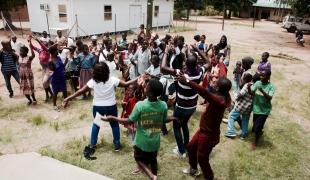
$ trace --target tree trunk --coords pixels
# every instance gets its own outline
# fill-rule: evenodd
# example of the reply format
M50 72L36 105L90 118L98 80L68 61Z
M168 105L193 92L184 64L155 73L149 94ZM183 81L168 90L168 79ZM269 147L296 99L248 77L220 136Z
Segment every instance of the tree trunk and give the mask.
M189 21L190 9L189 7L187 10L186 18L188 22Z
M5 28L4 26L5 30L10 30L10 28L13 30L17 30L18 28L12 24L12 21L11 16L9 12L10 11L5 10L3 11L2 12L4 17L7 23L5 23ZM1 18L3 19L2 16Z

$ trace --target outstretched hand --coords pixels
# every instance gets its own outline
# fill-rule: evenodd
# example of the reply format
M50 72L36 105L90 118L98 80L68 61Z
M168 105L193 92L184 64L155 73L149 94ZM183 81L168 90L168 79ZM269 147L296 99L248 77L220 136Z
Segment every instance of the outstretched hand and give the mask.
M109 115L107 116L105 116L100 119L107 122L113 121L114 117Z
M186 84L187 82L187 80L185 76L181 74L182 75L178 75L175 79L180 82Z
M69 102L69 98L68 98L64 99L64 100L62 104L65 109L67 107Z

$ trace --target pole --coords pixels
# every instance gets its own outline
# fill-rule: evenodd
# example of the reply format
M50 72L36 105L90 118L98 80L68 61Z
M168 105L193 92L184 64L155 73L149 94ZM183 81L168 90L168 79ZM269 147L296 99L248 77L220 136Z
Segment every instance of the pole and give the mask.
M114 17L115 21L115 31L114 29L115 33L115 42L117 39L116 35L117 29L117 24L116 13L115 15L115 19Z
M6 26L4 17L2 12L1 10L1 15L3 26L3 27L5 34L7 34L5 26Z
M197 26L198 20L198 16L196 14L196 19L195 28L196 32L198 30Z
M147 37L151 37L152 24L153 16L153 0L147 0L147 27L146 31Z
M47 24L48 30L49 36L50 34L50 30L48 16L47 11L45 11Z
M169 23L169 27L168 31L170 34L171 26L172 13L170 13Z
M23 30L21 21L20 17L20 13L18 11L18 16L21 30L21 34L23 38Z
M253 29L255 27L255 23L256 13L256 7L254 6L253 20Z
M225 19L224 21L226 12L225 7L225 1L224 3L223 12L222 25L222 31L224 31L224 25Z
M75 14L76 30L76 37L79 37L79 30L78 32L79 28L77 16L77 14Z

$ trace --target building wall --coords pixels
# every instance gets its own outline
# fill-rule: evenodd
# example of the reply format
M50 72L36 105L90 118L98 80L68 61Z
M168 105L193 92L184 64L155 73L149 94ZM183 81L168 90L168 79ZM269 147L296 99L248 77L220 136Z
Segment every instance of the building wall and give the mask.
M28 10L26 5L23 6L20 6L15 9L14 9L11 11L10 12L11 17L12 21L19 21L19 17L21 21L29 21Z
M67 29L67 30L72 26L73 22L73 18L71 15L70 2L72 0L27 0L28 11L29 15L30 25L31 31L36 32L48 31L48 25L49 23L50 32L51 34L55 34L57 29ZM67 15L67 22L60 22L59 20L58 5L62 4L66 5ZM40 4L48 4L50 10L48 11L44 11L40 9ZM47 23L47 19L48 19L48 23ZM47 18L46 16L47 13Z
M80 28L78 30L75 26L69 35L76 38L77 33L81 36L96 34L100 34L109 31L109 32L120 31L126 31L130 29L137 29L141 23L146 24L147 0L93 0L89 1L83 0L27 0L31 30L34 32L41 32L45 30L47 31L47 23L45 11L40 9L40 4L47 3L50 9L47 13L51 34L55 33L57 29L65 29L70 30L75 22L77 16L77 21ZM173 0L154 0L153 9L153 27L160 26L167 26L173 18ZM67 22L59 22L58 5L62 4L66 5L67 15ZM104 20L104 5L111 5L112 9L112 20ZM154 17L155 6L159 6L159 12L157 17Z

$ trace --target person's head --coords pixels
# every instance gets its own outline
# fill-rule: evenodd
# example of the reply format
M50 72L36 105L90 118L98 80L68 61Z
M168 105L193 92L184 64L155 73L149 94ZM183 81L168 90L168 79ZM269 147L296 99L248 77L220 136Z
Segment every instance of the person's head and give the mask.
M263 62L267 62L269 57L269 53L268 52L264 52L262 55L262 60Z
M144 30L145 27L144 24L141 24L139 28L141 29L139 30Z
M15 35L11 37L11 39L15 44L17 40L17 37Z
M261 72L260 77L261 82L265 84L269 82L271 75L271 71L269 70L265 70Z
M227 44L227 37L224 35L223 35L220 40L220 44Z
M69 45L70 54L74 55L73 54L75 53L76 47L77 46L72 45L70 47Z
M227 95L229 95L229 92L232 86L231 81L228 79L224 77L221 77L217 82L216 88L219 93L226 96Z
M193 54L189 54L189 55L186 61L186 67L190 70L192 70L196 68L197 66L197 57Z
M212 50L214 54L214 55L218 55L220 50L218 46L217 45L213 45L215 46L212 46Z
M123 33L122 34L122 39L125 40L127 39L127 33L125 32Z
M129 85L127 89L126 89L129 96L129 97L133 97L135 92L137 88L137 87L135 83L133 83Z
M101 62L97 64L96 64L93 69L93 77L94 81L98 83L102 82L104 83L108 81L110 72L109 68L105 62Z
M11 47L10 46L10 42L5 40L3 41L1 41L1 45L2 45L4 51L10 51Z
M194 40L198 42L199 42L201 37L200 38L200 34L199 36L198 34L194 36Z
M177 41L177 45L181 50L183 48L185 41L183 36L178 36Z
M142 45L142 50L144 51L148 48L149 44L147 40L143 40Z
M54 58L57 57L58 53L58 50L56 46L53 46L49 48L49 52L52 58L53 56Z
M82 49L83 54L86 55L89 53L89 49L87 45L85 44L83 44Z
M236 64L236 68L241 68L242 64L241 61L237 61Z
M200 39L202 43L204 43L206 38L206 36L205 35L201 35Z
M243 58L242 59L242 68L245 70L251 69L252 64L254 63L254 59L252 57L248 56L247 56Z
M155 69L156 68L159 66L160 60L159 56L157 55L153 55L151 59L151 62Z
M109 38L110 34L110 32L105 32L104 35L106 38Z
M20 56L22 57L26 57L29 51L29 50L26 46L22 46L20 49Z
M45 31L43 31L42 34L44 38L47 38L47 32Z
M77 40L76 42L76 46L79 48L81 48L83 46L83 42L81 40Z
M62 37L62 31L61 30L57 30L57 33L58 37Z
M157 97L161 95L163 90L163 86L161 82L159 80L155 79L150 79L147 84L145 89L145 93L148 98L153 101L157 100Z
M248 83L252 81L253 77L250 73L245 73L243 76L242 82L243 81L244 83Z
M98 37L94 35L94 36L91 37L91 41L94 46L95 44L96 46L97 42Z

